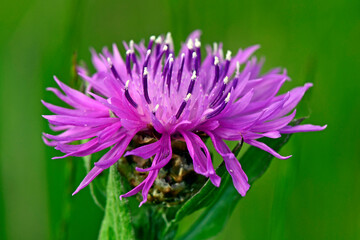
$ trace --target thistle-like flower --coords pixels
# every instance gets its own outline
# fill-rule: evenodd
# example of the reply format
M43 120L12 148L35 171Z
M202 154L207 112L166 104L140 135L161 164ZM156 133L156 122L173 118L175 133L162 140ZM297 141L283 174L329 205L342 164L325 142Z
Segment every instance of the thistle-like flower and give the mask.
M277 138L284 134L322 130L327 126L301 125L292 127L288 125L295 116L294 109L306 91L313 84L307 83L284 94L277 95L282 84L289 79L285 70L274 69L262 75L260 73L263 62L249 57L260 47L256 45L243 50L239 50L235 56L228 50L224 56L221 43L206 47L207 56L202 61L201 44L199 40L200 32L195 30L185 42L176 57L171 34L156 38L152 36L147 44L124 43L126 54L125 62L121 57L117 45L113 45L112 53L105 47L100 55L92 50L92 60L97 72L89 77L85 69L78 67L79 75L87 82L87 88L84 93L68 87L55 77L55 80L63 92L53 88L47 88L73 109L69 109L42 102L46 107L56 115L44 115L54 131L64 131L58 135L44 134L44 142L66 154L58 158L70 156L82 157L109 148L108 152L101 157L76 190L74 195L87 185L104 170L116 163L123 156L135 155L152 162L149 168L135 168L140 172L148 172L145 179L133 189L119 198L128 197L142 191L143 200L140 205L147 201L149 191L158 175L160 169L167 165L173 156L172 141L181 141L185 143L189 154L193 162L193 168L195 172L209 178L215 186L219 186L221 181L214 169L210 153L203 140L205 136L210 138L217 152L222 156L228 171L238 192L244 197L249 188L248 179L239 162L223 140L241 141L264 150L281 159L286 159L291 156L282 156L257 139L264 137ZM150 136L156 140L131 150L126 149L131 141L139 134ZM88 140L80 144L73 144L79 140Z

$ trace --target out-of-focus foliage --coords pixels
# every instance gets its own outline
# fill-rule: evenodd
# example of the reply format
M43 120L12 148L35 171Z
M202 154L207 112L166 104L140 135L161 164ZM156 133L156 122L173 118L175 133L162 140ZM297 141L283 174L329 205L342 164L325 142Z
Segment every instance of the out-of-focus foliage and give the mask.
M82 159L62 160L49 160L60 153L44 146L40 133L49 129L39 115L49 113L41 106L40 99L45 99L49 102L61 104L52 94L45 91L45 87L55 86L51 76L55 74L66 83L70 82L73 51L90 66L90 45L100 51L101 46L132 40L138 41L143 37L172 31L177 48L191 30L198 29L203 31L202 44L223 41L225 47L234 52L239 48L259 43L262 47L257 56L266 56L265 69L280 66L286 67L293 81L284 86L288 89L308 81L314 82L314 86L306 95L298 109L298 116L309 116L313 124L329 124L324 132L295 134L282 151L283 155L292 153L293 157L285 161L274 160L265 174L236 208L228 224L217 239L360 239L360 168L359 131L358 124L360 104L358 69L360 65L360 1L217 1L213 0L203 1L176 0L168 1L69 1L20 0L2 2L0 9L0 97L1 101L0 142L0 239L97 239L103 212L94 204L87 188L72 198L71 193L85 175ZM193 219L192 215L181 222L180 234L186 231ZM67 172L71 168L76 172L73 177Z

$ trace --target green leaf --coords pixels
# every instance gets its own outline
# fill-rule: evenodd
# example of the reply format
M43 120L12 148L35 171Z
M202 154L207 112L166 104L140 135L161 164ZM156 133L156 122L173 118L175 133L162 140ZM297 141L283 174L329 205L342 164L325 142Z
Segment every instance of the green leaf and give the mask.
M207 207L202 214L187 232L180 239L184 240L191 239L207 239L216 235L222 230L234 209L241 196L234 187L231 179L225 168L224 164L221 164L217 171L223 182L218 190L208 181L201 190L181 208L175 218L175 222L180 220L185 216L205 206ZM269 166L273 156L270 154L262 150L251 146L240 160L242 167L249 179L249 183L251 184L263 174ZM282 146L288 141L291 135L285 135L278 139L264 139L263 142L268 145L276 151L279 151ZM299 122L294 123L299 125Z
M131 221L130 211L129 210L127 200L125 199L121 201L119 197L124 191L124 187L121 180L120 174L118 173L116 164L110 167L110 171L108 179L107 192L107 201L105 211L105 215L101 227L99 236L99 240L130 240L135 239L135 235Z

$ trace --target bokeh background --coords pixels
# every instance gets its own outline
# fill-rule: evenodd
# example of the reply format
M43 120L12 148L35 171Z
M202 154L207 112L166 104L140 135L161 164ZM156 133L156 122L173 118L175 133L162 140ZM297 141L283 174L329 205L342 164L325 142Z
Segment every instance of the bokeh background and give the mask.
M284 161L275 159L264 176L255 183L245 199L240 201L224 231L214 239L360 239L360 136L359 132L360 86L359 72L360 64L360 0L332 1L324 0L284 1L280 0L268 1L192 1L186 0L138 1L22 0L12 1L2 1L0 5L0 96L1 100L0 199L0 239L96 239L103 213L93 202L87 188L72 198L69 194L76 188L68 183L78 184L85 173L81 159L63 160L49 160L59 154L42 143L41 133L49 128L40 115L47 112L39 100L45 98L48 102L59 103L52 94L45 92L46 86L55 86L51 76L55 74L66 83L70 81L73 52L77 52L78 58L90 64L89 46L98 50L115 42L121 45L122 40L138 40L171 31L177 47L193 29L203 30L202 43L223 42L226 49L236 52L238 48L260 43L262 47L255 55L266 56L265 69L280 66L286 67L293 80L284 86L284 91L308 81L314 82L314 86L307 94L300 107L300 116L310 116L309 122L316 124L329 124L324 132L296 134L281 152L294 155L291 159ZM184 231L191 221L188 217L182 224L180 231Z

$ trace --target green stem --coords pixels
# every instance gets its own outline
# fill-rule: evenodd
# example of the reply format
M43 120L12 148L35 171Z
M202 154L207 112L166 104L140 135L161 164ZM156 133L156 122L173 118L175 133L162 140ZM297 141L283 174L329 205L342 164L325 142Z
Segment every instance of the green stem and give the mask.
M108 179L107 190L107 199L104 218L101 227L99 235L99 240L130 240L135 239L135 235L130 214L127 198L121 201L118 196L125 192L121 177L117 170L117 164L110 167L110 171Z

